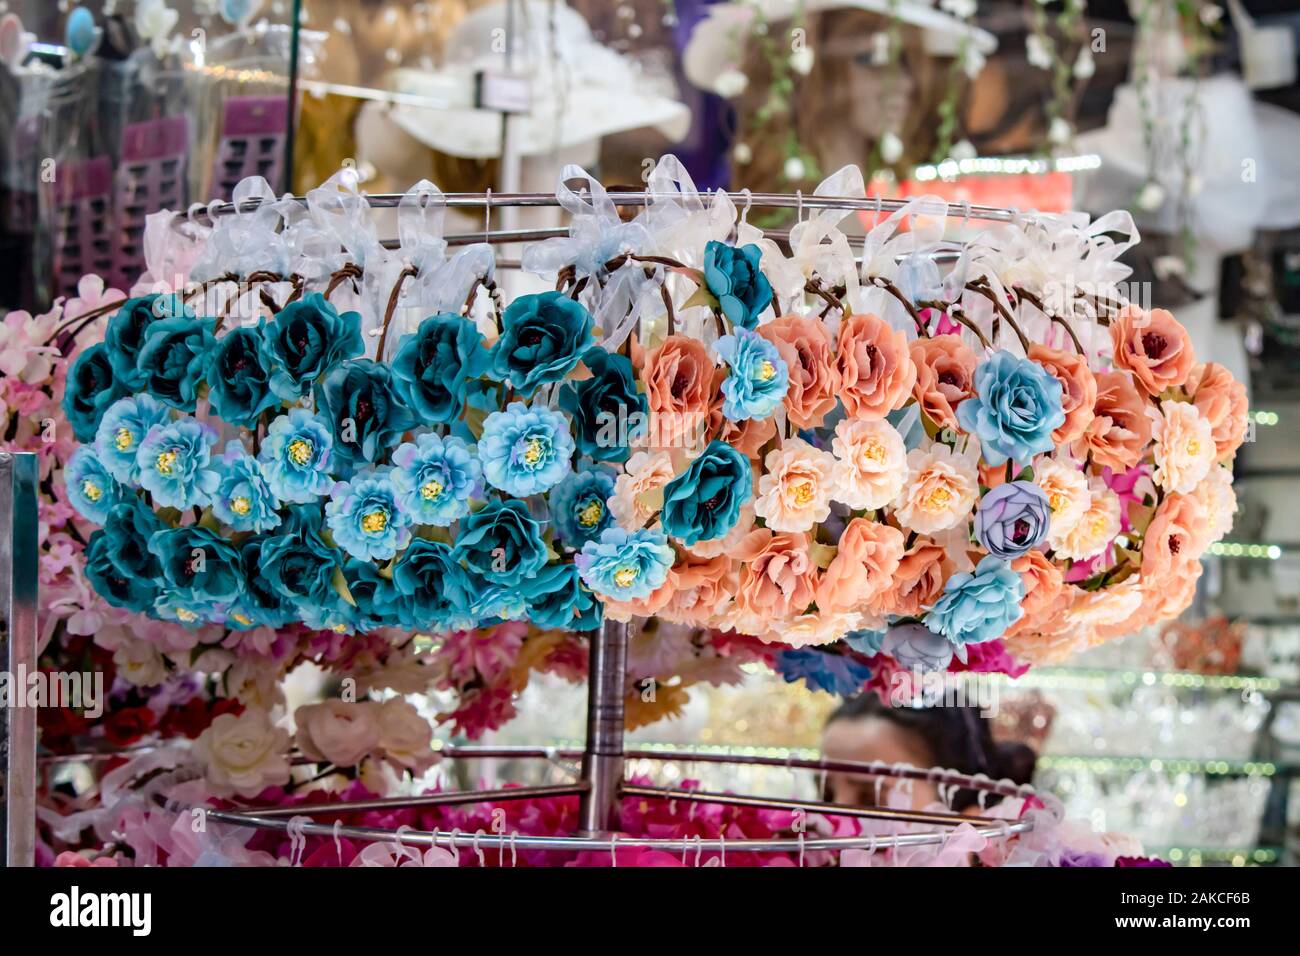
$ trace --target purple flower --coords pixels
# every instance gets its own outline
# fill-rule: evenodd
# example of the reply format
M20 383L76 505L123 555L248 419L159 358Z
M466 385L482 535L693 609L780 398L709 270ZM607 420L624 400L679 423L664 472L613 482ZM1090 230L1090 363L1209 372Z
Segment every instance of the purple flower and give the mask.
M946 670L953 656L955 647L944 636L935 633L920 623L904 623L890 626L881 644L881 652L893 658L905 669L927 672Z
M989 490L980 500L975 518L975 532L980 544L991 554L1002 559L1013 559L1038 546L1047 536L1050 517L1050 509L1046 496L1035 483L1027 481L1013 481Z

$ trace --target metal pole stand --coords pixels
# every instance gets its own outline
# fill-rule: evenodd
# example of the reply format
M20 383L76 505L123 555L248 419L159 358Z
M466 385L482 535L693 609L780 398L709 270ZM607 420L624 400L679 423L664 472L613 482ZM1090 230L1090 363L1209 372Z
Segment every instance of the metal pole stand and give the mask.
M7 674L8 698L0 708L0 817L0 860L6 867L35 865L36 709L26 700L27 678L37 672L38 501L37 496L38 466L36 454L0 452L0 664Z
M624 777L625 681L628 623L606 620L593 637L590 652L586 741L581 766L581 781L585 786L580 798L579 827L582 836L604 836L619 830L618 802Z

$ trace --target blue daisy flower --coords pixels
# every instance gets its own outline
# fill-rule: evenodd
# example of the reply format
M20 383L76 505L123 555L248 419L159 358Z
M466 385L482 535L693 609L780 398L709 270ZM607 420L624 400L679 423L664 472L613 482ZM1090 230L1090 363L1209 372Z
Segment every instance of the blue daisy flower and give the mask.
M443 438L437 434L428 433L418 436L415 442L402 443L391 455L393 464L392 481L399 491L401 506L416 524L446 526L469 514L471 497L481 483L482 467L465 442L456 437Z
M334 485L330 470L333 464L333 437L329 424L305 408L297 407L272 421L258 456L262 471L272 492L282 501L301 504L310 503L330 492Z
M487 417L477 449L487 481L508 494L520 498L545 492L554 486L571 471L571 459L575 446L566 418L560 413L547 407L531 408L516 402L502 412L495 412Z
M113 507L125 501L126 492L89 446L79 446L73 454L64 469L64 477L70 502L83 517L97 524L102 525Z
M140 443L153 425L167 424L171 416L170 411L148 394L143 393L119 399L108 408L94 436L94 448L104 468L121 483L133 486L138 484L139 468L137 457Z
M714 348L730 368L720 388L724 397L723 415L731 421L767 418L781 406L789 386L789 369L773 344L759 334L737 326L731 334L718 338Z
M246 452L241 442L233 439L227 443L221 460L220 483L212 501L213 511L217 518L237 531L265 532L277 527L282 519L277 510L280 504L266 480L256 459Z
M389 560L411 540L411 517L399 507L399 493L388 470L359 473L348 482L337 483L325 508L326 522L333 535L336 544L352 557L362 560Z
M586 542L574 560L584 581L595 593L620 601L644 599L664 583L675 558L674 552L663 533L657 530L641 529L630 533L617 525L604 530L598 539Z
M220 481L219 475L209 467L211 450L217 438L213 429L187 416L169 424L154 424L142 440L137 453L140 486L151 493L155 505L183 509L208 504Z
M608 468L596 468L589 471L570 473L552 489L549 499L551 517L563 541L577 550L587 541L598 537L611 523L611 517L607 504L608 499L613 495L615 482L613 473Z

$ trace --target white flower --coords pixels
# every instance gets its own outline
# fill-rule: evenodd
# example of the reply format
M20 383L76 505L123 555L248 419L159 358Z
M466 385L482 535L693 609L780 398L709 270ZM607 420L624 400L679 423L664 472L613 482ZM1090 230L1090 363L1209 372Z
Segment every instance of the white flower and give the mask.
M713 90L716 94L725 98L733 98L743 93L748 88L748 77L741 71L733 67L723 71L715 78Z
M810 73L815 61L813 50L806 44L793 51L790 57L789 64L791 69L800 75L806 76Z
M1234 516L1237 509L1237 499L1233 488L1231 470L1216 464L1210 468L1206 476L1195 488L1192 495L1200 504L1205 515L1206 544L1219 541L1232 529Z
M792 156L786 159L783 169L783 172L786 179L793 181L802 180L806 174L806 167L802 159L797 156Z
M1053 547L1074 529L1089 509L1091 498L1087 476L1077 468L1044 456L1034 467L1034 480L1047 498L1051 515L1049 527L1049 542Z
M435 762L437 757L431 747L433 736L432 727L413 705L401 698L394 697L382 703L378 708L379 745L386 759L397 766L409 769L413 772L421 772Z
M1080 49L1072 70L1074 76L1082 81L1092 77L1095 73L1096 65L1089 45L1083 44Z
M929 450L913 449L907 456L908 474L902 490L894 503L896 517L904 529L929 534L953 527L967 518L978 496L978 472L974 461L937 442Z
M1095 476L1089 480L1090 494L1089 507L1071 531L1052 546L1056 557L1082 561L1102 554L1121 530L1121 500L1101 479Z
M768 643L783 643L795 647L819 646L832 643L845 635L864 626L864 616L858 612L834 612L821 611L799 615L787 621L778 623L765 633L761 634L761 639Z
M900 138L892 131L886 131L880 139L880 152L883 162L888 165L892 165L900 160L904 150L904 146Z
M954 144L950 151L950 158L959 162L965 160L973 159L977 157L977 151L973 144L967 139L962 139Z
M1048 136L1050 142L1056 145L1062 145L1068 143L1074 133L1069 122L1064 117L1056 117L1052 119L1049 127Z
M338 699L331 699L321 703L300 706L294 716L297 729L297 742L304 755L314 760L327 761L339 767L353 767L379 748L380 730L376 714L377 706L371 701L348 702Z
M853 509L877 509L885 506L899 495L907 476L907 453L903 439L896 429L886 421L863 421L844 419L837 423L831 449L836 459L833 475L834 488L832 498Z
M1174 493L1190 493L1208 473L1214 462L1217 452L1211 424L1192 403L1165 401L1158 411L1150 409L1154 444L1153 457L1157 466L1152 477L1161 488Z
M1027 59L1030 65L1040 69L1047 70L1051 68L1053 64L1052 52L1045 39L1037 34L1031 33L1026 36L1026 51Z
M237 716L229 713L218 716L196 740L192 750L204 768L208 781L218 795L236 794L246 797L254 797L267 787L286 784L291 777L287 754L290 736L286 730L273 724L265 711L250 707Z
M747 165L753 160L753 152L751 147L747 143L741 142L737 142L733 148L732 153L734 161L740 165Z
M163 657L152 643L142 640L128 640L116 649L113 654L113 659L118 675L136 687L150 687L160 685L167 677L167 670Z
M1166 192L1160 184L1154 181L1150 181L1143 186L1136 200L1137 204L1142 210L1150 212L1158 209L1164 204L1166 197Z
M611 513L620 526L629 531L633 531L643 527L650 518L663 508L663 487L676 476L670 455L666 452L637 452L628 459L623 473L616 478L614 494L607 501Z

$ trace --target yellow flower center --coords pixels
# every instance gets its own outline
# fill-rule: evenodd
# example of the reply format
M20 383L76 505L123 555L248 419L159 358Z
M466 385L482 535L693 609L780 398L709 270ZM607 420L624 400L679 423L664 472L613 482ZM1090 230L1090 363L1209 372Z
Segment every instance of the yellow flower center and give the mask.
M177 458L177 452L169 450L161 453L157 456L156 463L156 468L159 473L165 475L170 475L174 468Z
M425 500L432 501L438 499L444 490L444 485L435 479L430 479L423 484L420 489L420 494Z
M247 515L251 509L251 502L247 497L243 496L232 498L229 504L230 510L235 514L241 516Z
M115 445L118 450L123 452L129 450L133 445L135 440L135 436L130 430L125 427L120 427L115 434Z
M235 613L230 616L238 623L245 626L250 626L252 623L251 619L247 616L241 613Z
M624 588L630 587L635 581L638 575L637 569L633 567L623 567L614 573L614 580L617 586Z
M85 498L92 502L98 501L102 496L102 488L92 480L88 478L83 480L82 485L82 491Z
M387 526L388 520L388 515L386 511L382 510L376 510L363 515L361 522L362 529L367 533L374 534L383 532Z
M312 443L304 439L299 438L292 441L288 447L288 453L291 460L296 464L301 466L307 464L311 459L314 449Z
M593 527L598 524L602 517L604 512L604 506L599 500L593 500L579 512L578 520L581 525L588 528Z
M947 488L941 487L932 491L924 500L924 507L929 511L940 511L946 508L952 499L952 494Z
M875 439L870 439L864 448L862 453L864 458L876 465L882 464L885 460L887 456L887 452L883 444Z
M1201 446L1198 438L1193 438L1187 442L1187 452L1189 455L1194 457L1199 455Z
M543 455L543 448L541 440L537 438L530 438L527 443L523 454L523 458L526 464L531 466L537 464L541 459Z
M178 620L187 623L195 622L199 617L196 613L185 608L177 608L175 612Z
M342 623L338 623L340 624L333 625L331 629L335 632L341 634L346 633L347 629L346 625Z
M1068 503L1068 500L1064 494L1060 492L1053 492L1048 496L1049 506L1053 514L1058 514L1064 510Z
M772 362L768 360L763 360L759 366L758 371L758 376L760 380L765 381L771 380L775 374L775 368Z
M798 484L794 487L794 500L797 505L802 506L806 506L813 500L814 492L812 482L805 481Z

